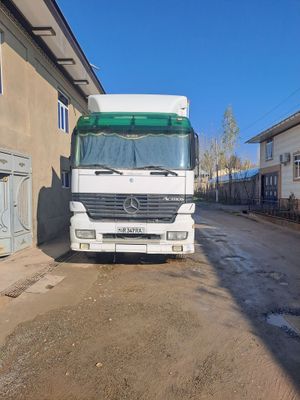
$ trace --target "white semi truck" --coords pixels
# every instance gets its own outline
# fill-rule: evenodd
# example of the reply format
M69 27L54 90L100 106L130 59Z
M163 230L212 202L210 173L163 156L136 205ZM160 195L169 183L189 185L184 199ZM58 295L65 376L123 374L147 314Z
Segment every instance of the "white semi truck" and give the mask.
M157 254L185 254L194 252L194 226L193 215L195 208L193 201L194 177L198 147L198 140L188 118L188 99L183 96L157 95L93 95L88 98L89 114L79 118L72 140L72 199L70 209L72 213L70 230L71 248L76 251L95 252L123 252Z

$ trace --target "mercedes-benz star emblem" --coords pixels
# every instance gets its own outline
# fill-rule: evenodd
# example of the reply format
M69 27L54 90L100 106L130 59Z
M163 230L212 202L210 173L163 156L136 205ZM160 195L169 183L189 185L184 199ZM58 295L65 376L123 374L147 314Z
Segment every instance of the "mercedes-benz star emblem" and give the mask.
M138 199L132 196L128 197L127 197L124 202L123 205L124 210L129 214L135 214L139 209L140 205Z

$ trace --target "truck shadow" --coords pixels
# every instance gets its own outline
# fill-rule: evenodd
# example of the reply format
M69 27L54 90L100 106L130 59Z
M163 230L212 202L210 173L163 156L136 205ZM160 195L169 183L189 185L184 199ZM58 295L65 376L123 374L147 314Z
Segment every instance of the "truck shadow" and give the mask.
M167 263L168 257L164 255L138 254L140 253L107 253L77 252L73 252L71 251L64 256L66 257L58 257L55 261L64 263L77 264L105 265L139 265L162 264Z
M269 309L281 303L293 303L293 295L284 294L284 287L279 285L279 283L271 280L267 282L267 278L254 271L243 270L244 261L235 258L232 260L222 259L222 253L218 251L220 244L212 240L211 233L204 234L205 229L196 229L196 241L200 246L210 266L212 266L215 274L218 280L218 288L211 291L207 288L199 287L197 290L200 295L206 292L213 296L221 296L222 289L226 289L226 292L234 299L235 305L234 309L250 324L252 333L262 341L275 361L288 375L293 382L295 388L300 392L300 368L299 370L300 339L289 337L287 333L266 323L265 313L273 310ZM237 264L241 265L241 269L237 271Z
M36 225L37 243L41 249L44 247L50 251L51 247L47 246L47 242L54 240L60 237L62 234L67 232L70 222L69 202L71 198L70 188L64 188L62 185L61 175L60 177L52 166L51 175L51 185L47 187L41 187L38 195L36 209L36 220L34 221ZM60 159L60 175L63 172L69 172L69 158L61 156Z

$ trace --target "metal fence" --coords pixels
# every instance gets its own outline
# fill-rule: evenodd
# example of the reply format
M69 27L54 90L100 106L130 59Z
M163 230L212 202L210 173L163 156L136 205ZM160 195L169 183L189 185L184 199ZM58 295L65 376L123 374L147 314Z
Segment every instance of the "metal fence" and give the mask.
M252 199L249 203L249 210L254 212L276 217L292 221L300 224L300 205L298 199L286 199L272 200Z

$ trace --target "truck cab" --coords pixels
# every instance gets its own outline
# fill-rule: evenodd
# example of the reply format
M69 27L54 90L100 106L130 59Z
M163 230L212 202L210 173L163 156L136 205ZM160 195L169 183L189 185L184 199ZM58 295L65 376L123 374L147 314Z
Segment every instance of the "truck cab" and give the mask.
M198 145L197 138L188 118L188 103L185 96L145 95L96 95L89 98L89 114L80 117L72 137L72 199L70 209L72 213L70 230L71 248L77 251L104 252L123 252L157 254L186 254L194 252L194 226L193 215L195 208L193 201L194 175Z

